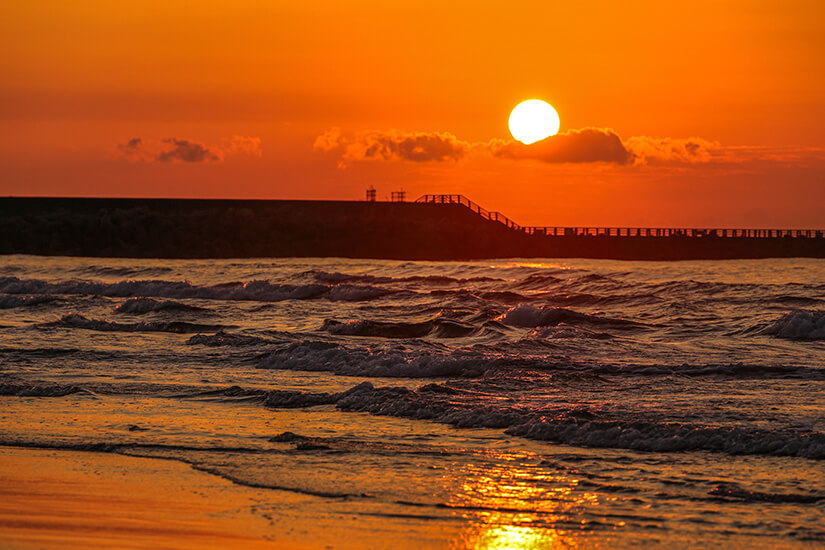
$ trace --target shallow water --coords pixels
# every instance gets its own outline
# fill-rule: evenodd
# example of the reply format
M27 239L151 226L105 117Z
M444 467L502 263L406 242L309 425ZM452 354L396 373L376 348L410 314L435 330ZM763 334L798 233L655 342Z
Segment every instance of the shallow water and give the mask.
M683 544L697 540L757 546L822 544L825 540L825 260L782 260L677 262L554 261L412 262L321 259L178 261L4 256L0 263L0 444L79 449L174 459L261 491L287 491L309 495L321 513L384 521L397 546L416 546L416 535L448 525L443 546L480 548L545 547L549 545L634 546L640 543Z

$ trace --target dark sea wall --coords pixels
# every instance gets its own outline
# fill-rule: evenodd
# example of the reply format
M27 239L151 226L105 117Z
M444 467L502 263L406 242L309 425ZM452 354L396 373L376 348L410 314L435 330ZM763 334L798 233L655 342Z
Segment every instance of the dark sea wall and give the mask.
M388 202L126 199L0 198L0 254L24 254L108 257L217 258L246 257L332 257L449 260L514 257L575 257L628 259L713 259L778 257L825 257L825 239L786 238L660 237L622 237L592 236L558 237L530 236L485 219L457 204L392 203Z

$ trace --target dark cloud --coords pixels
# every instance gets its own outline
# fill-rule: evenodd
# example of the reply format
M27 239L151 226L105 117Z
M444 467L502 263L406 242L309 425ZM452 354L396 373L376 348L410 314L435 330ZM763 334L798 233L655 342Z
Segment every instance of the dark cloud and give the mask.
M118 144L117 149L119 156L128 160L137 161L144 160L148 160L147 156L151 156L142 148L143 143L141 138L132 138L124 144Z
M579 130L573 130L555 135L538 142L528 145L515 141L492 141L489 146L492 154L497 157L512 159L531 159L549 163L580 163L603 162L619 164L627 164L633 161L633 156L616 133L609 129L593 128L586 128Z
M457 161L465 157L471 148L471 144L457 139L453 134L438 132L427 133L423 132L407 133L395 131L378 131L362 132L350 137L344 137L338 127L332 128L316 138L313 149L321 151L341 150L342 165L349 161L392 160L401 160L415 162L434 162Z
M172 145L172 148L159 152L155 158L158 162L180 162L193 163L211 161L218 161L222 160L222 156L218 150L213 150L200 143L183 139L170 138L162 140L163 143Z
M116 156L129 161L160 162L164 163L177 162L190 163L213 162L222 161L226 156L235 155L262 156L259 137L234 136L222 139L219 145L213 146L208 146L192 140L172 138L145 141L138 137L131 139L125 143L117 145Z
M369 132L358 134L354 141L347 144L343 157L346 160L405 160L415 162L430 162L457 161L464 157L468 149L468 144L459 140L450 133L414 133L406 134L393 132Z

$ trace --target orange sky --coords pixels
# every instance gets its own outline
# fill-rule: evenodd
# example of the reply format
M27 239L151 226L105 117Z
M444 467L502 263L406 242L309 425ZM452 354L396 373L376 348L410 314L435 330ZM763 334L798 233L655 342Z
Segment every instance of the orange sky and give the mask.
M11 2L0 21L0 145L0 195L227 197L360 199L367 185L375 185L381 198L402 187L413 197L426 193L461 193L524 224L659 225L825 227L825 4L819 1L659 2L373 2L131 2ZM535 97L551 102L560 114L563 134L531 149L513 147L507 127L508 112L520 101ZM603 148L608 141L621 148L621 159L604 160Z

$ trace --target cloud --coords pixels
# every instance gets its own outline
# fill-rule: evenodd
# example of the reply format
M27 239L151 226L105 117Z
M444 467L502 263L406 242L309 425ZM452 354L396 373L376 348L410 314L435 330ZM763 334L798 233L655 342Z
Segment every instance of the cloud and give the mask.
M151 155L148 154L143 148L143 140L140 138L132 138L124 144L118 144L117 147L118 155L122 158L132 161L139 161L150 160Z
M156 155L155 160L159 162L183 162L192 163L223 160L221 152L217 150L212 150L200 143L183 139L170 138L161 140L166 144L172 145L172 148L162 151Z
M324 151L341 150L342 167L349 161L382 161L401 160L419 163L434 162L459 161L467 155L471 148L471 144L460 140L450 133L438 132L420 132L406 133L393 130L360 132L351 137L343 136L339 128L334 127L317 137L313 146L314 150Z
M262 156L260 137L234 136L222 139L219 145L211 146L189 139L167 138L157 141L149 140L145 141L141 138L135 137L122 144L118 144L116 148L116 156L121 159L136 162L149 162L172 163L176 162L189 163L216 162L223 161L226 156L235 155Z
M243 154L250 156L262 157L261 140L259 137L250 137L234 135L230 138L223 139L219 148L224 155Z
M336 151L340 156L339 167L346 167L350 162L369 161L408 161L417 163L459 161L473 154L486 155L509 160L532 160L550 164L573 163L606 163L624 166L697 164L726 159L725 150L718 143L699 138L676 139L639 136L623 140L613 129L590 127L564 132L529 145L513 140L494 139L487 142L466 142L447 132L424 132L372 131L346 135L336 126L316 137L313 150L324 152Z
M332 127L321 135L316 138L313 145L313 150L330 151L336 148L340 145L341 136L342 136L340 127Z
M497 157L511 159L531 159L549 163L581 163L604 162L619 164L629 164L633 159L633 155L625 146L617 134L612 129L592 128L586 128L579 130L572 130L552 136L541 141L528 145L515 141L505 141L495 140L490 143L490 152Z
M461 141L451 134L447 133L414 133L406 134L394 131L384 132L374 131L357 134L353 141L347 144L343 156L345 160L357 161L364 160L405 160L415 162L434 162L457 161L464 157L470 145Z
M634 164L638 165L647 164L689 163L703 163L713 161L713 154L721 149L720 144L700 138L677 139L673 138L658 138L645 136L629 137L623 144L632 155Z

